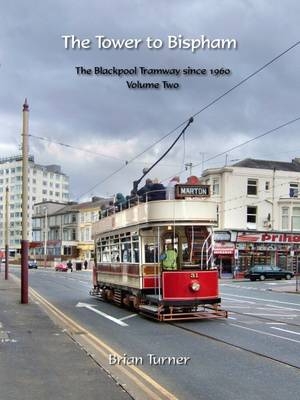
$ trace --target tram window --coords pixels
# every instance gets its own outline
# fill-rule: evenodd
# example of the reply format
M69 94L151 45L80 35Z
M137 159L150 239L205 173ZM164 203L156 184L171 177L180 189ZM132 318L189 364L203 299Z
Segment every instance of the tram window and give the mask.
M126 263L127 262L131 262L131 243L128 241L124 243L122 243L121 248L121 261ZM128 240L127 238L126 240Z
M111 261L114 262L118 262L120 261L119 250L119 246L118 244L114 244L111 248Z
M138 263L139 261L139 250L137 245L135 244L134 243L133 254L133 258L132 262Z
M183 243L182 246L182 258L184 262L190 261L189 260L190 256L188 247L187 243Z
M145 258L145 262L148 263L158 262L158 247L152 244L145 244L144 250Z

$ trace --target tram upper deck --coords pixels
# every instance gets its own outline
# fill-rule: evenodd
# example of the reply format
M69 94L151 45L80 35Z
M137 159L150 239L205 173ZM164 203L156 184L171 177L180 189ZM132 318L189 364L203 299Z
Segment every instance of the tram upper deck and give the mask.
M160 224L162 225L171 223L174 224L186 224L212 226L217 223L217 207L215 202L207 198L186 198L184 199L164 200L141 202L118 212L114 210L106 216L93 224L92 233L93 237L100 234L137 225Z

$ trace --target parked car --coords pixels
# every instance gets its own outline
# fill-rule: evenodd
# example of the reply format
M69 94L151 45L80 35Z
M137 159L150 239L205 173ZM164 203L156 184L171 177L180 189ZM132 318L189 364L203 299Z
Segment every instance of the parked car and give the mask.
M38 267L37 262L34 260L29 260L28 263L28 268L31 269L37 269Z
M245 272L245 278L249 278L252 282L258 279L262 281L266 279L284 279L282 278L289 280L294 276L293 272L289 271L288 271L277 266L271 265L254 265L254 266L249 269L249 270Z
M67 265L63 263L60 263L55 266L55 271L66 272L68 271L68 269Z

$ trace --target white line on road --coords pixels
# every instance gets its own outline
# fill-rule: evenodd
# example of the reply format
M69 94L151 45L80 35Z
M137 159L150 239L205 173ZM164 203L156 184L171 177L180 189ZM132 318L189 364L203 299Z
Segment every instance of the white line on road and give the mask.
M120 318L119 321L121 321L132 318L137 316L139 314L131 314L131 315Z
M258 333L268 336L270 336L285 340L295 342L300 344L300 341L294 339L288 338L273 334L258 330L250 328L235 324L231 324L231 323L228 325L234 326L238 328L244 329L247 330Z
M280 328L276 327L270 327L273 329L278 330L289 333L297 335L300 335L300 333L298 332L293 331Z
M283 304L294 305L299 307L299 303L286 302L277 300L273 300L261 298L251 297L238 295L232 294L229 295L234 297L241 298L242 298L254 300L265 301L273 303ZM226 295L222 295L222 298L226 298Z
M285 307L273 305L271 304L267 304L268 307L276 308L281 309L293 311L300 311L300 309L298 308Z
M252 312L254 313L245 313L245 315L263 316L280 317L282 317L289 318L294 317L292 318L297 317L297 314L278 314L270 313L272 314L268 313L258 313Z
M224 300L228 300L238 302L251 304L255 304L255 302L244 300L236 299L228 297L227 298L225 294L225 297L223 294L222 299Z
M80 303L77 303L76 307L81 307L86 308L102 316L103 317L108 319L117 324L121 326L128 326L128 324L127 324L122 321L107 314L101 311L94 308L95 306L91 304L78 302Z

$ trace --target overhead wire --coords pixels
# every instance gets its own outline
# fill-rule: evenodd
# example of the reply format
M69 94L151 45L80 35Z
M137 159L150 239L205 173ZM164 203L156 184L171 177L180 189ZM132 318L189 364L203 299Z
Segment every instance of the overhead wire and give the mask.
M199 163L195 164L193 164L193 167L196 167L214 159L215 159L247 144L263 137L269 134L277 131L296 122L300 120L300 116L297 117L282 124L265 132L245 141L225 150L225 151L219 153ZM183 169L179 171L175 174L179 175L185 171L185 169ZM165 180L170 178L170 177L163 179Z
M232 87L223 93L207 104L194 114L190 117L186 119L181 123L145 149L129 160L126 161L124 165L120 167L105 178L98 182L91 188L80 195L78 198L79 199L90 192L96 187L103 183L126 167L131 163L141 156L147 152L156 145L168 137L176 131L190 120L190 118L194 118L215 104L237 88L242 85L268 67L283 56L296 47L300 44L300 41L298 41L280 53L255 71L244 78ZM247 141L248 143L254 139ZM72 145L68 145L68 147L72 147ZM60 145L65 145L64 143Z

